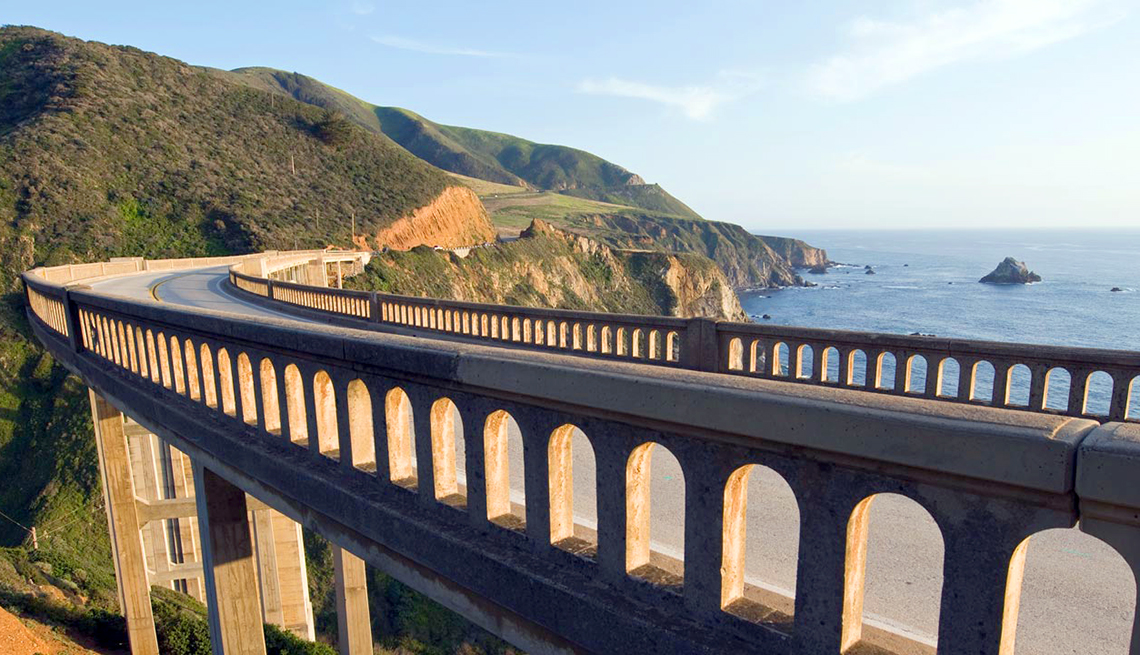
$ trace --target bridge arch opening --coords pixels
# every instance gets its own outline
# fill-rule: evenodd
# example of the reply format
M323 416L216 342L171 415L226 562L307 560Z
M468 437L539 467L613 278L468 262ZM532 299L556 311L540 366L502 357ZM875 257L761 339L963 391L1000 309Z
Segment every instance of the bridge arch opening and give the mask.
M1092 416L1109 416L1111 403L1114 391L1114 382L1112 376L1104 371L1098 370L1089 374L1086 380L1084 397L1083 402L1084 414Z
M445 504L455 506L463 506L466 502L465 494L460 493L458 480L463 475L464 453L463 425L457 408L449 398L443 397L433 403L430 416L432 452L432 469L434 480L434 494L436 499Z
M185 366L188 390L188 394L191 399L197 401L201 400L201 391L198 364L194 346L190 339L186 339L183 341L185 357Z
M321 369L314 375L313 383L314 406L318 444L318 449L321 454L335 460L339 458L340 454L336 402L334 385L328 373Z
M484 450L487 516L489 521L510 529L521 530L525 527L525 496L523 446L520 428L514 418L504 410L496 410L487 417L484 428Z
M280 435L281 431L281 412L279 404L279 395L276 371L271 360L264 357L259 364L260 372L259 378L261 391L264 429L271 434Z
M242 409L242 419L247 425L257 425L256 391L253 370L250 359L246 353L242 352L238 355L237 362L238 386Z
M601 328L600 343L600 352L603 354L611 354L613 351L612 339L613 341L613 332L610 326L606 325Z
M772 349L772 376L783 377L789 375L790 357L790 347L785 343L781 341L773 344Z
M150 381L156 384L161 384L161 375L158 360L158 352L154 334L151 329L147 329L145 333L146 349L148 359Z
M849 386L861 387L865 387L867 383L868 362L868 358L865 351L857 348L852 350L848 355L848 365L847 378L844 382Z
M205 404L209 407L214 408L218 408L218 392L219 388L214 365L214 356L208 344L202 343L199 349L200 356L199 365L200 366L204 400Z
M940 398L956 398L958 395L958 384L961 373L961 367L957 359L952 357L946 357L941 360L938 365L938 373L935 392Z
M680 340L678 332L674 331L669 331L666 336L666 350L668 362L680 362Z
M1045 407L1059 411L1066 411L1068 407L1072 378L1068 370L1061 367L1055 367L1048 370L1045 381Z
M834 383L839 382L839 366L841 361L841 357L838 349L833 346L828 346L823 349L821 356L821 362L820 381Z
M586 350L589 352L598 352L597 333L597 328L595 324L591 323L587 326L586 335Z
M159 365L160 382L165 389L172 389L173 385L173 378L171 370L171 362L168 347L168 342L163 332L158 332L155 338L158 353Z
M228 350L224 347L217 350L218 384L220 392L220 403L223 413L236 417L236 396L233 375L234 368Z
M729 341L728 358L728 368L731 370L743 370L743 351L742 340L739 338L733 338Z
M187 395L187 378L182 345L176 336L170 336L170 356L173 373L173 383L176 392L181 395Z
M884 631L871 623L884 621L901 626L921 641L933 644L937 636L943 578L944 543L941 530L928 511L913 499L894 493L878 493L863 499L850 513L846 533L845 584L843 602L841 652L849 652L858 645L883 648ZM887 599L908 598L905 607Z
M748 368L749 372L756 373L765 374L769 372L767 365L767 347L765 342L759 339L755 339L750 341L749 350L749 364Z
M416 488L416 479L414 432L412 418L412 406L406 393L401 387L394 387L388 391L385 397L385 417L390 481L406 488Z
M918 354L908 356L906 367L904 385L904 391L909 394L920 395L924 394L926 390L929 367L929 363L925 356Z
M895 390L897 382L896 378L898 371L898 363L894 353L888 352L882 352L875 358L875 373L874 388L881 390Z
M571 333L572 343L572 350L582 350L583 346L582 341L582 328L581 323L575 322L572 327Z
M370 391L365 383L358 378L349 382L346 391L347 409L352 465L359 470L369 473L376 473L375 438L373 422L373 409Z
M678 460L668 449L654 442L647 442L634 449L628 459L626 469L626 571L630 575L676 591L680 591L684 577L684 531L685 481L683 471ZM660 507L655 515L651 511L651 500ZM674 519L672 523L666 524L665 513Z
M994 387L995 379L995 369L992 363L988 361L983 360L973 364L972 381L969 400L978 401L985 403L992 403L995 398L995 391Z
M1006 404L1019 407L1028 407L1030 400L1030 391L1032 380L1032 372L1026 364L1015 364L1009 368L1008 373L1007 385L1004 393Z
M285 369L285 385L287 404L286 408L289 434L291 442L303 446L307 446L309 439L305 401L305 394L303 378L298 367L294 364L288 364Z
M724 497L721 606L726 611L745 619L790 630L792 624L799 543L799 507L794 493L784 478L771 468L756 464L747 464L734 471L726 483ZM753 525L753 531L746 530L749 523Z
M593 558L596 553L596 463L594 451L588 437L574 424L565 424L552 431L548 444L550 513L550 540L552 545L583 556Z
M1014 646L1008 651L1017 655L1066 652L1099 653L1128 653L1133 633L1140 636L1140 626L1136 625L1137 585L1135 573L1123 556L1108 543L1076 528L1067 529L1055 528L1034 534L1020 544L1011 559L1005 623L1002 632L1002 643ZM1017 578L1020 574L1020 590L1018 594Z
M811 379L815 373L814 368L814 348L809 344L802 344L796 348L796 364L795 379Z

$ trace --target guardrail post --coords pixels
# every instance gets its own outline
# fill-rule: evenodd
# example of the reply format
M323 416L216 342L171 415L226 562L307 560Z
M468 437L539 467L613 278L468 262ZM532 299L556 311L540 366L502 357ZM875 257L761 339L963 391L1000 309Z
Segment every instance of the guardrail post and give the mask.
M78 353L82 351L83 346L83 342L81 330L81 323L78 306L70 299L70 290L65 288L62 301L65 309L65 317L68 334L69 343L72 351Z
M381 323L382 321L380 303L378 294L375 292L369 292L369 308L370 316L369 318L371 322Z
M689 319L687 327L683 350L681 354L681 364L683 368L709 372L716 372L719 368L719 347L717 335L717 322L711 319L698 317Z

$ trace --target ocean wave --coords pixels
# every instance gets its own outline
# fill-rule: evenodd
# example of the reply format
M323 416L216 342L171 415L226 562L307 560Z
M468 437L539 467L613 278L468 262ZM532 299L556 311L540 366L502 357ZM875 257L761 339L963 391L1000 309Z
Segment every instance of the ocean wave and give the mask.
M903 286L901 285L897 286L887 285L882 288L900 290L918 290L922 287L914 286Z

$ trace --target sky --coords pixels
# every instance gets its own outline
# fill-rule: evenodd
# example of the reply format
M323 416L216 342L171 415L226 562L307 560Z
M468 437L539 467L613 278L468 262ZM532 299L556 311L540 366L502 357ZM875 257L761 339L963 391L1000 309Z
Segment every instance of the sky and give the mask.
M880 0L876 2L665 0L635 2L581 0L572 4L509 0L400 2L382 0L175 2L116 0L30 3L0 0L0 23L35 25L89 40L131 45L196 64L229 69L257 65L304 73L376 104L405 107L441 123L493 130L591 151L659 184L709 219L736 222L755 231L833 228L985 228L1140 227L1140 0Z

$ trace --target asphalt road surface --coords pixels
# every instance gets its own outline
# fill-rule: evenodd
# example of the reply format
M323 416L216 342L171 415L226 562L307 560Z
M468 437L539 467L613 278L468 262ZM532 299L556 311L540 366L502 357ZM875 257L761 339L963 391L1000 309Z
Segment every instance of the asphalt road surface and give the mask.
M1015 652L1021 655L1120 655L1127 652L1137 592L1130 568L1112 548L1074 529L1049 531L1032 537L1028 550ZM864 613L866 621L900 630L919 640L935 643L941 583L942 539L934 522L919 505L905 498L886 494L872 502ZM793 595L798 544L798 511L790 490L779 476L768 469L756 467L749 481L746 563L747 577L752 584ZM93 284L99 291L254 316L300 319L239 299L223 288L227 267L215 267L184 272L134 275ZM675 459L663 447L656 447L651 464L651 534L653 548L680 559L683 548L683 476ZM578 434L573 445L575 509L577 521L592 528L595 524L594 459L584 436ZM509 435L510 469L513 501L524 503L521 437L513 425ZM462 451L456 459L462 467Z

